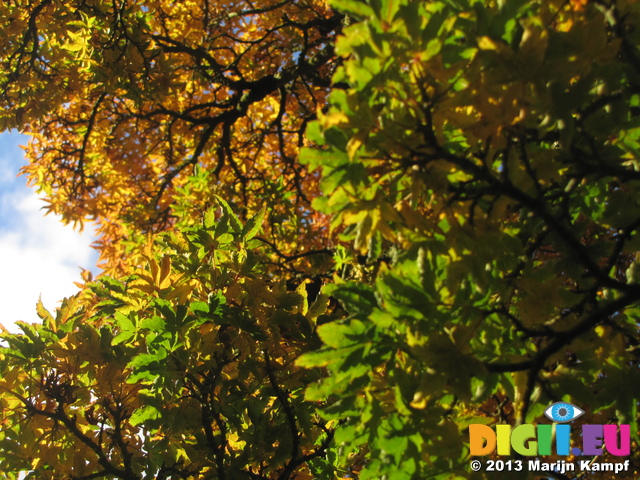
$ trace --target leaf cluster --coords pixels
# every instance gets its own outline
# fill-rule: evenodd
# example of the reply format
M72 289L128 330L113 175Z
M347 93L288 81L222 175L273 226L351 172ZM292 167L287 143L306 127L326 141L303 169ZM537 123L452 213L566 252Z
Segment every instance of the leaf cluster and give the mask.
M203 225L180 234L161 236L143 269L119 280L103 277L69 300L52 316L40 305L41 325L19 324L24 333L3 335L0 387L3 407L2 470L6 472L28 472L25 478L114 478L127 479L256 478L296 478L320 467L332 433L317 416L314 404L303 399L304 386L318 379L318 372L297 368L295 358L318 342L312 338L315 319L324 309L306 305L306 297L262 275L254 257L263 254L253 241L262 223L263 212L242 225L224 200L219 201L225 213L218 219L210 212Z
M355 464L361 478L481 478L468 472L467 425L471 423L531 423L540 418L546 406L555 401L571 401L592 410L592 423L629 422L637 433L637 358L639 289L635 272L640 215L636 206L638 179L635 150L628 143L637 127L638 59L635 32L636 2L495 2L465 1L412 2L382 1L334 1L354 21L337 41L336 50L344 59L333 80L345 86L330 93L329 106L307 130L315 145L302 151L300 161L321 172L321 196L312 205L332 217L331 228L345 241L353 242L352 261L341 259L342 269L327 290L346 309L346 319L317 329L324 348L303 356L298 363L310 368L326 368L331 374L307 390L308 399L335 398L323 411L323 417L336 422L335 442L341 443L342 465ZM364 447L368 453L366 462L355 457Z

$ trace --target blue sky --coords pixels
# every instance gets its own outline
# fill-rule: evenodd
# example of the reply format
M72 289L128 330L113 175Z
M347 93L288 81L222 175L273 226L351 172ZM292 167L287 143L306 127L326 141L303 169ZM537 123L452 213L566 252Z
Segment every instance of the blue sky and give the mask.
M31 322L39 321L34 307L40 295L46 308L54 310L62 298L74 294L78 290L73 282L80 281L81 266L96 272L97 252L89 246L93 241L93 229L86 226L82 234L74 230L71 225L63 226L58 218L51 214L44 217L43 201L39 199L34 188L26 187L26 176L17 176L21 166L26 163L20 144L26 144L28 137L13 132L0 134L0 299L2 305L0 312L0 323L8 329L15 331L13 325L16 320Z

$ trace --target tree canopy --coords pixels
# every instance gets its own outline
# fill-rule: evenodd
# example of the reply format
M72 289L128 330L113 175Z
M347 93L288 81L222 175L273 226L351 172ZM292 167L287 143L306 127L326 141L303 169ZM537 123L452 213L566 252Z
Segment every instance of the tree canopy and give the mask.
M119 261L132 255L146 234L197 221L211 204L212 192L241 205L245 216L267 204L273 212L266 236L275 242L274 249L282 255L299 253L292 243L312 244L321 236L308 200L318 194L315 178L309 178L296 160L306 125L324 103L336 62L332 40L342 27L342 16L327 7L323 1L301 1L266 1L255 7L251 2L65 2L47 1L4 6L3 86L4 127L20 127L33 136L27 153L34 161L24 170L48 199L50 211L61 214L65 221L79 223L92 218L99 227L99 247L107 273L123 273Z
M640 296L640 4L634 0L322 0L77 1L6 2L1 6L0 97L2 126L31 133L26 174L66 222L97 221L103 276L94 280L86 273L80 292L51 314L38 305L42 325L21 324L22 334L4 334L0 355L0 477L52 479L426 479L537 478L531 472L472 472L468 425L538 423L551 402L572 402L587 412L577 423L630 424L632 437L631 468L615 478L636 478L640 467L638 413L640 390L638 311Z

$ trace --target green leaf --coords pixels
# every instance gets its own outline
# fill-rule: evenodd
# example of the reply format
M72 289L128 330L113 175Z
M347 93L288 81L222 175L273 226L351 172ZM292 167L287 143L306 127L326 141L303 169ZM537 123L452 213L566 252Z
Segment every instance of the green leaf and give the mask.
M157 352L153 353L144 353L136 355L129 363L129 366L133 368L144 367L161 361L167 358L168 354L166 348L160 347Z
M317 333L325 344L325 345L336 348L341 348L350 346L361 342L363 333L364 334L366 330L365 326L361 321L353 320L347 324L330 323L322 325L317 328Z
M344 307L348 312L356 314L364 313L369 314L377 304L376 298L373 290L370 286L353 282L349 282L341 285L328 285L326 288L326 294L332 296L342 303Z
M215 221L216 212L215 211L215 207L211 207L205 212L204 219L204 226L208 229L209 229L213 228L216 222Z
M363 2L358 0L330 0L329 3L333 6L342 11L350 13L350 14L364 18L370 18L374 16L374 10L369 6Z
M42 320L45 325L53 325L54 320L51 314L47 311L42 302L41 296L40 296L36 305L36 309L38 317Z
M190 309L195 313L196 313L200 312L209 314L210 308L209 303L202 301L198 301L190 303Z
M245 225L242 230L242 238L247 241L255 237L262 227L266 212L266 207L263 207L258 213L249 219Z
M229 225L234 233L241 233L243 228L241 223L226 200L219 196L215 195L216 200L222 208L225 215L228 217Z
M142 407L135 410L131 416L129 421L133 427L141 425L150 420L156 420L161 418L161 412L155 407L151 405L146 405Z

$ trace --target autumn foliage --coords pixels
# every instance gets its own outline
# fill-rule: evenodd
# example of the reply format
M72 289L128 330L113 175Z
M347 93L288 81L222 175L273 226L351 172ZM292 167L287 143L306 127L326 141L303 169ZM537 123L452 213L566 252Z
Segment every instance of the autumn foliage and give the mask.
M2 82L5 111L2 120L5 128L18 126L33 136L27 154L35 160L24 170L49 200L49 210L61 214L65 221L80 223L91 218L99 226L101 261L107 273L122 273L121 259L130 258L146 234L200 221L216 193L241 205L243 217L267 203L273 212L271 225L265 232L282 254L299 253L292 243L313 244L322 227L308 207L310 197L318 195L316 183L296 161L306 125L324 103L336 61L332 39L342 27L342 17L320 1L263 1L255 7L249 2L42 2L36 5L4 6L5 34L3 50L6 66Z
M25 173L67 223L97 222L103 276L94 281L86 275L80 292L52 314L38 305L42 325L21 324L23 335L5 335L0 357L0 470L6 479L289 479L297 478L426 479L536 478L529 472L471 472L467 425L547 422L542 413L554 401L572 402L587 412L581 421L630 424L633 437L630 469L616 478L636 478L640 465L638 448L640 251L640 4L633 0L442 0L426 2L403 0L243 0L68 2L2 3L0 96L2 128L19 128L31 135Z

